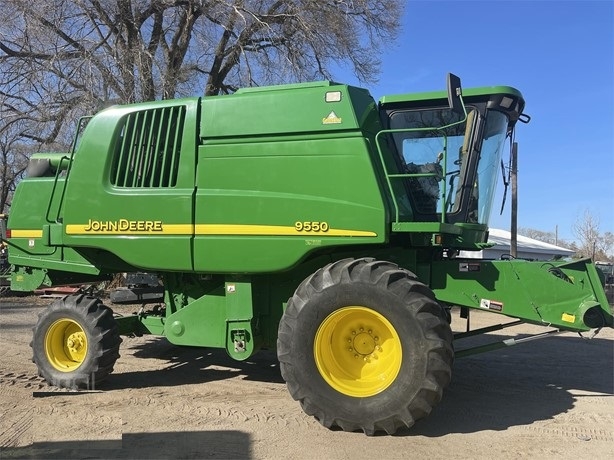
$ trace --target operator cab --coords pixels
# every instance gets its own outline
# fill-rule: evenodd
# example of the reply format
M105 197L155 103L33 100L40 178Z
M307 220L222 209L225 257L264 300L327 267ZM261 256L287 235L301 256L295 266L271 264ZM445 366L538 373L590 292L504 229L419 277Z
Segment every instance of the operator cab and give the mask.
M378 137L378 145L382 145L385 133L385 146L395 154L398 173L388 174L390 181L402 180L411 208L412 216L403 216L402 208L398 219L403 220L407 217L419 222L465 223L487 225L500 172L500 162L506 138L512 137L514 124L521 118L524 101L519 91L509 87L480 88L465 90L461 98L460 83L457 79L448 84L450 97L444 92L425 93L385 97L380 100L380 111L384 128ZM398 216L400 206L395 202Z

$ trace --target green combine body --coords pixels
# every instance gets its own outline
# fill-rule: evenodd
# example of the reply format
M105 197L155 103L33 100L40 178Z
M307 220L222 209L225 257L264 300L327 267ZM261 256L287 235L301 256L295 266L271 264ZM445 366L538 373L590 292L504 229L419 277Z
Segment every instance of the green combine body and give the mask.
M164 306L132 316L117 318L96 298L84 295L70 296L54 303L40 318L33 335L34 360L44 378L56 386L90 386L109 375L117 358L121 334L158 334L179 345L225 348L231 357L244 361L260 348L276 348L282 372L292 396L324 425L372 433L381 430L391 433L427 414L439 400L450 378L453 356L450 307L485 310L563 331L583 332L612 325L612 315L592 261L544 262L517 260L463 260L458 257L460 250L479 250L487 246L488 224L504 143L523 116L524 100L519 90L502 86L463 90L456 78L450 78L448 91L387 96L376 102L365 89L327 82L244 89L232 95L114 106L83 122L71 153L33 154L27 176L16 189L4 237L8 246L12 290L32 291L42 285L95 282L121 272L145 271L159 274L165 289Z

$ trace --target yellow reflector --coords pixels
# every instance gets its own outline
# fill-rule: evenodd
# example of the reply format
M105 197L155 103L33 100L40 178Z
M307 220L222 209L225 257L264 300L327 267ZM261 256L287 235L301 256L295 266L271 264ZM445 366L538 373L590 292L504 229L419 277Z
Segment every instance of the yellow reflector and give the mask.
M567 314L568 313L563 313L562 317L562 321L564 321L570 323L574 323L575 321L575 315Z

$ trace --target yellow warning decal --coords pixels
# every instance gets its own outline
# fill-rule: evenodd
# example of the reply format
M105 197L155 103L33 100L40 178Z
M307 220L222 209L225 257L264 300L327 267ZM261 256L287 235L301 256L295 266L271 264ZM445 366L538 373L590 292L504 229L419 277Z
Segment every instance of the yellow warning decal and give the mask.
M564 313L563 313L561 318L563 322L574 323L575 321L575 315Z
M338 117L335 113L334 111L331 111L328 116L322 119L322 123L325 124L341 124L342 122L342 118Z

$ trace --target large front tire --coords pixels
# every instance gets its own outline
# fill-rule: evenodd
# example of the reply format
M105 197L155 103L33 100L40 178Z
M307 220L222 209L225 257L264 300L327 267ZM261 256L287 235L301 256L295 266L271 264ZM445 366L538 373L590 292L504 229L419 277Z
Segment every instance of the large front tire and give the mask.
M120 338L117 325L110 308L103 305L99 299L84 295L73 295L57 300L40 314L36 325L33 329L33 339L30 345L33 350L33 362L37 365L39 373L50 385L67 388L92 388L110 374L119 355Z
M414 275L392 263L367 259L345 259L331 264L319 270L302 282L289 302L280 323L277 344L281 371L292 397L300 402L305 412L313 416L328 428L338 426L347 432L361 430L370 435L382 430L392 435L401 426L410 427L417 420L429 414L432 408L441 400L443 389L450 381L453 357L452 334L445 313L428 287L416 280Z

